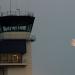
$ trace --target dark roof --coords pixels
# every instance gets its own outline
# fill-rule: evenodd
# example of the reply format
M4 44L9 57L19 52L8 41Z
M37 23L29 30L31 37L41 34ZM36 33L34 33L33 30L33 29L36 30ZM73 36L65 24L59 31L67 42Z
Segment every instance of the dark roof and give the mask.
M1 16L0 19L0 23L3 23L12 22L10 23L17 22L15 23L19 22L17 23L24 22L28 24L33 24L35 17L31 16Z

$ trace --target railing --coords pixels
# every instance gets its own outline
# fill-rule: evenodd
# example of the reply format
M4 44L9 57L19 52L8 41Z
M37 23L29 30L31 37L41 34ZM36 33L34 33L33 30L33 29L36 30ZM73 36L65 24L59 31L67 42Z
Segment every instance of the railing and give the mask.
M15 65L26 65L26 60L22 58L22 55L18 54L0 54L0 66L4 65L8 66L9 64L9 66L12 65L10 66Z
M20 62L7 62L9 61L3 62L4 61L0 62L0 66L26 66L27 65L26 61Z
M25 16L23 15L28 16L33 16L35 15L31 12L19 11L20 10L16 11L11 11L11 14L10 11L4 12L0 12L0 16L10 16L8 15L15 16Z

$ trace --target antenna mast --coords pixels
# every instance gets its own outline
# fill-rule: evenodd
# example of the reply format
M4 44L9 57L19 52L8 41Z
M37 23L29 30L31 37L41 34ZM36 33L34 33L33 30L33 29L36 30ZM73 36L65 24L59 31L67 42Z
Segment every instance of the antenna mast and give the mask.
M11 14L11 0L10 1L10 16Z

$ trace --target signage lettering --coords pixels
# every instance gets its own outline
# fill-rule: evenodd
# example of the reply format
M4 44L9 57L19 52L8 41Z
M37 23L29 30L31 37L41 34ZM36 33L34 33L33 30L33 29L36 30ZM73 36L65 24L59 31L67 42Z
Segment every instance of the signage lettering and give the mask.
M3 30L4 32L11 31L25 31L26 30L26 26L7 26L9 27L3 26Z
M20 32L23 31L27 32L31 32L32 28L32 27L31 23L30 25L18 24L16 25L0 25L0 32L14 32L12 31L16 32Z

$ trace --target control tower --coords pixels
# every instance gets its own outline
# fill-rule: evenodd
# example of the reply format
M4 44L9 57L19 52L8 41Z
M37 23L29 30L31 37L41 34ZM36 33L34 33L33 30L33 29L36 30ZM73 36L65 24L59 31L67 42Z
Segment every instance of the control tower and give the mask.
M0 75L32 75L32 66L31 51L31 42L35 41L34 37L31 36L31 33L35 17L32 15L28 15L30 14L26 15L22 15L20 14L18 15L14 14L10 14L6 13L8 14L6 15L2 13L1 12L0 21Z

